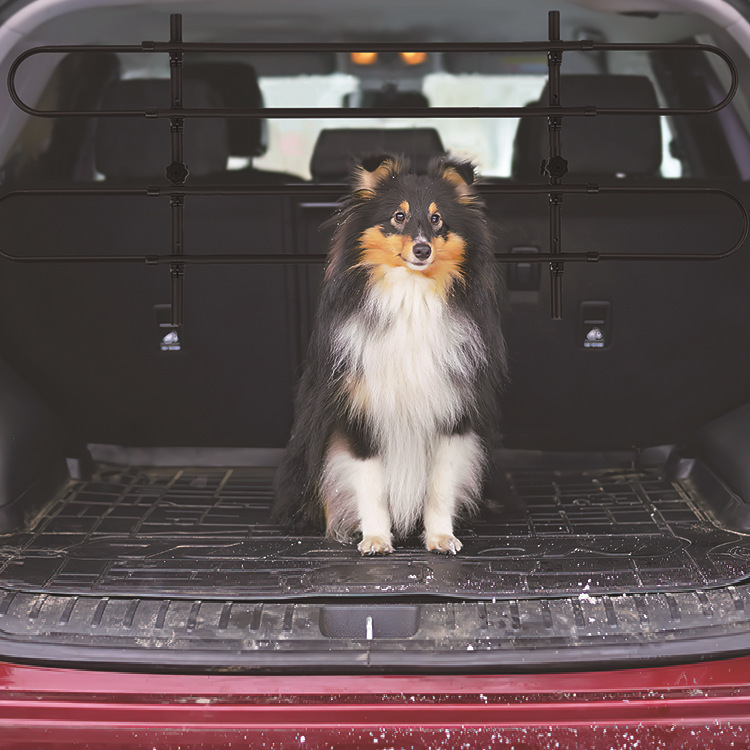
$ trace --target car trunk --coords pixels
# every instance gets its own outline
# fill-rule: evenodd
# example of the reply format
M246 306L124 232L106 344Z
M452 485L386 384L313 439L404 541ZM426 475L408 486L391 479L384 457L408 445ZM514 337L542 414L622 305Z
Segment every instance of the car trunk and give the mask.
M178 668L260 667L276 669L359 669L398 666L400 670L562 667L705 657L744 648L750 596L742 582L750 572L750 543L746 534L747 507L701 460L681 457L675 448L600 453L505 450L495 454L496 478L483 513L460 524L463 551L457 557L425 553L418 538L404 539L392 556L361 557L355 548L312 535L291 535L270 521L271 483L279 451L252 449L153 449L90 445L86 461L69 459L69 475L37 492L38 511L24 525L2 536L0 622L4 654L58 662L86 661Z

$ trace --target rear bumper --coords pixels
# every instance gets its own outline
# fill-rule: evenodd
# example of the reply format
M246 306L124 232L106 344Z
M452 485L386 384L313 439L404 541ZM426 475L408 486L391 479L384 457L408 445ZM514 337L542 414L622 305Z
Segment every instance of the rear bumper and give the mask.
M176 675L90 671L0 664L0 748L137 747L159 748L262 747L347 748L365 746L379 748L573 748L740 748L750 746L750 656L688 665L595 672L523 675L323 676Z

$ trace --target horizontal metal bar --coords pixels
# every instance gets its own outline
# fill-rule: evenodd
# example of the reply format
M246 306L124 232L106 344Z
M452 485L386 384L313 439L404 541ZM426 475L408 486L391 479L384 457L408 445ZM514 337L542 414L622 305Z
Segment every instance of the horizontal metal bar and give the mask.
M707 108L600 108L593 106L527 107L384 107L380 108L364 107L345 108L335 107L213 108L153 108L138 110L37 110L14 98L16 105L31 116L50 118L72 118L76 117L169 119L177 117L188 119L226 118L231 119L362 119L385 118L446 119L492 119L532 117L588 117L618 115L657 115L662 116L711 114L726 106L734 96L736 89L718 104Z
M479 185L480 193L488 195L714 195L730 201L738 210L742 223L740 235L730 249L720 253L622 253L590 252L523 255L523 262L539 263L547 262L654 261L712 261L726 258L736 253L745 242L750 232L750 216L743 202L730 190L709 186L601 186L595 183L584 184L536 185L494 184ZM345 192L347 186L338 184L319 185L299 184L295 185L201 186L150 186L142 188L84 188L26 189L11 191L0 195L0 203L24 196L90 197L99 196L142 197L276 195L332 194ZM18 256L0 249L0 258L13 262L28 263L140 263L148 265L269 264L308 264L325 262L326 254L189 254L177 256L171 254L157 255L78 255L62 256L48 255ZM504 262L519 262L519 254L495 253L496 260Z
M318 196L345 195L351 188L345 183L303 183L264 185L260 184L246 185L154 185L126 188L23 188L0 193L0 204L14 198L26 196L65 196L69 197L110 196L153 197L192 196L196 197L217 196L248 196L267 195L271 196L302 195ZM556 185L545 183L517 184L512 182L500 183L479 183L474 186L481 195L616 194L717 194L732 200L741 211L745 211L743 202L729 190L709 185L602 185L593 182L581 183L563 183Z
M582 51L646 51L665 48L684 50L722 51L715 46L701 43L611 43L583 39L574 41L550 40L518 42L420 42L416 41L394 42L227 42L165 42L147 41L132 45L42 45L30 48L19 55L21 60L37 54L82 52L103 53L109 52L128 53L169 53L174 52L193 53L315 53L328 52L341 53L361 51L378 52L399 52L404 51L449 53L456 52L511 53L515 52Z
M713 113L728 105L735 95L739 84L737 70L730 56L718 47L702 44L657 44L602 43L582 40L577 42L474 43L382 43L365 45L350 43L205 43L144 42L140 45L50 45L31 48L22 53L13 61L8 74L8 90L15 105L28 114L39 117L67 117L232 118L301 119L333 118L352 119L379 117L450 118L504 118L565 116L584 117L603 115L692 115ZM589 106L544 108L530 107L340 108L323 107L317 108L147 108L140 110L40 110L24 103L15 87L15 76L21 64L30 57L40 54L66 54L72 52L100 53L243 52L279 53L284 52L343 52L361 50L374 51L483 52L612 51L648 51L662 49L681 51L701 51L719 56L729 69L731 81L728 92L720 102L705 108L600 108Z
M350 188L346 183L291 183L266 185L259 184L247 185L151 185L143 187L121 188L23 188L0 193L0 204L13 198L25 196L66 196L71 197L106 196L159 197L186 196L294 196L298 195L320 196L343 195L349 192ZM679 185L601 185L597 183L563 183L553 186L546 183L517 184L512 182L502 183L479 183L474 186L481 195L548 195L556 193L563 194L719 194L730 198L744 211L744 204L729 190L713 186Z
M175 256L170 254L156 255L116 255L26 256L16 256L0 249L0 259L21 263L68 264L97 264L132 263L150 266L221 265L311 265L325 263L328 254L301 254L297 253L281 254L190 254ZM653 261L664 262L674 261L685 262L693 261L702 262L721 260L735 253L743 243L739 243L729 251L719 254L646 254L610 253L594 251L589 252L552 254L548 253L531 254L521 256L516 253L494 253L494 258L497 262L516 263L546 263L551 262L596 263L604 261L633 262Z

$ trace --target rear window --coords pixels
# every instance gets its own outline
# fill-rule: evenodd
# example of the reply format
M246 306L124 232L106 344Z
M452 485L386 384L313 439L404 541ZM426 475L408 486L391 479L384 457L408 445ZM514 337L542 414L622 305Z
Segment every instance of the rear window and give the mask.
M329 128L382 128L431 127L438 131L446 150L456 156L469 159L481 166L482 175L490 177L510 177L514 142L519 120L511 118L465 120L426 118L391 118L347 120L273 120L269 122L269 151L253 162L259 168L288 172L309 180L311 154L320 131ZM522 107L539 100L547 77L540 61L538 74L496 74L435 72L425 75L419 89L431 106L441 107L499 106ZM342 106L347 97L358 94L360 82L354 75L337 73L327 76L263 77L260 81L266 107L288 107L293 102L295 106L326 107ZM663 148L660 176L672 178L683 176L682 162L672 155L672 129L668 118L661 117ZM246 166L241 161L236 166Z

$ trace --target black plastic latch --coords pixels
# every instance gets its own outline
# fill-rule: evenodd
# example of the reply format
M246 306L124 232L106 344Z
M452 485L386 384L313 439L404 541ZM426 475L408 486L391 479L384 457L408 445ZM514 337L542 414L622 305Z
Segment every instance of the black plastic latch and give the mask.
M604 301L587 301L581 303L580 312L580 345L588 349L604 349L610 345L612 336L611 311L611 303Z

